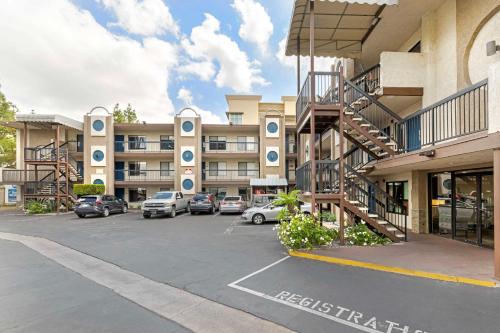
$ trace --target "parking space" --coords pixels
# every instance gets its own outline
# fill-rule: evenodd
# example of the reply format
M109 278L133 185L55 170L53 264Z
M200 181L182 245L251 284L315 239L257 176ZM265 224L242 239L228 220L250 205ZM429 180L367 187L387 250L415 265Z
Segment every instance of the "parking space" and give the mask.
M0 231L41 237L49 239L146 277L272 321L298 332L465 332L493 332L490 327L496 327L497 314L500 309L500 294L497 289L466 286L341 266L295 258L287 258L287 253L276 239L273 222L260 225L242 222L239 215L180 214L174 218L161 218L144 219L138 211L102 218L79 218L72 214L27 217L19 215L0 215ZM35 277L39 275L36 265L28 272ZM8 274L16 275L14 268L7 267ZM17 246L9 252L17 252L23 246ZM37 298L28 301L35 303L41 302ZM12 302L9 297L0 301ZM41 274L38 279L43 280L46 276ZM14 288L14 293L22 291Z

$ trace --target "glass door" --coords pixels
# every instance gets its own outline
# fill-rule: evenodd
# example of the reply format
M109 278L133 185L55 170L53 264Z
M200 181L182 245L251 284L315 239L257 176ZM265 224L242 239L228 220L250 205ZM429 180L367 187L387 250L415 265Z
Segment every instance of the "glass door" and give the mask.
M477 213L478 211L478 175L456 174L455 182L456 186L455 203L455 239L472 243L478 243L478 230L479 218Z
M481 192L480 210L481 218L481 244L484 246L493 248L494 240L493 235L494 231L493 214L494 203L493 198L493 174L482 174L481 177Z

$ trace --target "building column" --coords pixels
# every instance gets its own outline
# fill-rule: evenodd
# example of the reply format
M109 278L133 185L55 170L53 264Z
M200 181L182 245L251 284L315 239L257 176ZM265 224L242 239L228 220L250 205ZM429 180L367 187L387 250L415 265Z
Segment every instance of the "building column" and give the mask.
M493 152L493 167L494 185L493 189L494 195L494 253L494 274L495 278L500 279L500 220L500 149L495 149Z
M411 187L409 208L407 224L409 228L411 225L412 232L417 233L428 233L428 197L427 176L426 172L420 171L412 171L411 176Z

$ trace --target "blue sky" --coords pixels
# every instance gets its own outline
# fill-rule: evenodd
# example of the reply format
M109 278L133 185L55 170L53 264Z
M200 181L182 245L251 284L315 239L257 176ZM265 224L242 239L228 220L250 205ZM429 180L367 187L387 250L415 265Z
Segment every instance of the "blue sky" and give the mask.
M263 101L279 101L282 95L294 95L296 87L293 60L279 56L279 44L286 35L292 8L293 0L48 0L41 5L28 0L6 0L0 14L0 39L8 35L6 49L17 48L0 55L0 81L2 91L24 112L32 109L41 113L65 112L76 119L97 103L111 108L117 102L123 105L130 102L137 110L140 117L158 122L162 121L187 104L193 105L200 109L207 120L213 122L225 121L226 94L246 93L263 95ZM227 54L216 47L227 44L232 46ZM16 27L3 23L11 20L18 22ZM238 57L244 60L235 64L231 60ZM193 70L193 64L202 66L200 71ZM242 13L243 8L248 8L246 18ZM241 33L242 24L246 32Z

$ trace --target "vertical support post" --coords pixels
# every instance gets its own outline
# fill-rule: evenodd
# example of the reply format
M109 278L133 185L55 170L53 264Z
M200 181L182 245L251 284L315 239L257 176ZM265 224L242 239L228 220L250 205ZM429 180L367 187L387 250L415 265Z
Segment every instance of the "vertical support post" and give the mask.
M69 168L69 152L70 151L66 150L65 157L65 164L66 182L66 204L65 211L68 212L69 210L69 183L70 179Z
M500 279L500 149L495 149L493 152L493 165L494 169L493 173L494 179L494 186L493 190L494 194L494 252L494 275L496 279Z
M57 214L59 214L60 200L60 149L59 145L60 141L60 127L59 123L56 127L56 148L55 146L56 152L56 173L55 171L56 179L56 210Z
M27 144L28 136L28 127L26 122L24 122L23 137L23 149L22 153L23 157L24 178L25 183L27 180L27 168L26 155L25 157Z
M314 68L315 48L315 17L314 0L309 0L310 12L309 28L310 36L310 84L310 88L311 90L309 95L311 99L310 101L310 145L312 149L310 149L311 169L311 211L313 215L316 210L316 165L315 142L316 138L315 127L315 97L316 93Z
M339 206L340 208L339 224L340 242L341 245L344 245L344 208L345 192L344 185L345 180L344 171L344 132L344 87L343 66L339 66L338 80L339 104L340 108L339 117L339 173L340 193L341 197Z
M297 62L296 66L297 74L297 97L300 93L301 87L301 82L300 73L301 69L300 64L300 34L297 38Z

